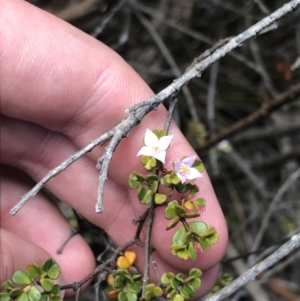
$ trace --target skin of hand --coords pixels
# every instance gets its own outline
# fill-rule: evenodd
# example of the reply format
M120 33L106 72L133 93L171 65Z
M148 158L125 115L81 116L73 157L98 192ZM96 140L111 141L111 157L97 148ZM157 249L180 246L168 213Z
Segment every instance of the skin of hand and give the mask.
M62 283L67 284L79 281L95 269L95 258L83 238L77 235L68 243L62 255L57 255L56 250L69 235L70 226L57 208L41 193L32 199L13 217L8 212L34 184L28 176L37 181L68 157L117 124L126 117L124 111L135 103L148 98L154 94L147 85L121 57L103 44L63 21L21 0L0 0L0 66L1 130L1 282L11 277L15 269L24 269L30 261L40 263L51 256L62 268ZM161 106L158 111L152 112L119 145L112 159L104 194L104 212L99 215L94 212L99 171L95 167L97 160L103 153L105 145L98 147L46 184L46 188L90 221L104 229L119 247L133 238L136 228L132 221L144 212L145 208L139 204L136 194L128 185L128 175L134 171L144 172L137 154L142 145L146 129L162 128L166 118L166 110ZM155 250L153 258L157 263L159 274L167 271L186 272L193 267L199 267L204 272L201 288L195 297L200 297L210 289L218 275L218 266L227 246L227 230L225 221L208 176L205 171L197 181L200 188L200 195L206 198L207 204L201 215L201 220L216 227L220 241L207 252L199 253L196 261L184 261L172 255L170 249L174 231L164 231L168 223L163 216L163 208L156 209L152 236L152 245ZM195 153L176 125L172 124L169 133L175 136L167 153L166 167L171 168L171 162L184 156L191 156ZM136 247L137 257L136 265L141 271L144 265L143 249ZM154 272L150 278L155 281Z

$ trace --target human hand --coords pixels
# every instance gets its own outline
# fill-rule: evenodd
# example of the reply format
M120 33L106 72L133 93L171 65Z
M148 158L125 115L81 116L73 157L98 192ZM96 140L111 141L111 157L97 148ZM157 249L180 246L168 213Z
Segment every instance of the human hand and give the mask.
M49 171L94 139L114 126L126 117L124 110L154 94L138 75L115 53L103 44L61 20L23 1L13 0L2 0L0 4L0 31L1 135L1 163L18 168L38 181ZM23 172L6 167L2 171L1 196L1 260L1 281L9 278L16 269L23 268L30 262L41 262L50 256L56 260L61 267L65 284L79 281L95 268L95 259L89 247L78 234L68 244L62 255L57 255L56 250L69 235L70 228L67 221L45 195L40 194L30 201L13 217L8 212L33 185ZM102 155L104 146L98 147L58 176L47 183L46 188L81 214L91 222L105 230L117 245L123 245L134 236L136 226L131 222L146 210L137 200L135 192L128 187L128 175L134 171L142 171L140 160L136 156L141 146L146 129L163 128L167 112L162 107L157 111L150 113L131 133L129 138L122 141L114 154L110 167L104 195L104 213L97 215L94 206L96 197L98 172L95 167L98 158ZM227 242L227 227L207 174L203 172L203 177L197 180L202 196L206 198L207 205L201 217L207 224L216 226L220 241L207 252L199 255L197 262L183 261L171 255L170 247L173 231L164 231L167 224L160 209L156 213L151 243L156 251L153 256L157 263L159 273L170 271L186 272L193 267L198 267L203 271L202 284L197 296L205 294L215 282L218 272L218 264L224 253ZM174 136L168 155L167 167L171 161L195 153L177 127L173 123L169 132ZM142 248L137 248L136 267L142 270L144 265Z

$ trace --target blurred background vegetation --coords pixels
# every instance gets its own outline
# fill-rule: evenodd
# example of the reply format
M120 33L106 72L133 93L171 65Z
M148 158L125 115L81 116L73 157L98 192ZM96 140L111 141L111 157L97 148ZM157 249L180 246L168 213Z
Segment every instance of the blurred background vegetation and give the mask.
M230 273L234 278L269 254L300 229L300 102L299 93L300 71L300 9L284 17L265 32L225 57L205 71L202 77L192 81L180 96L175 120L204 162L227 219L230 235L230 242L220 275ZM156 93L164 88L185 71L195 58L223 39L239 34L287 2L283 0L189 0L185 1L175 0L132 1L116 0L40 0L31 2L70 23L103 42L116 51L134 68ZM253 285L249 285L238 291L230 300L275 300L300 301L300 254L298 250L259 278ZM281 105L269 114L265 114L263 108L271 106L281 94L288 92ZM207 140L220 135L216 142L225 138L229 141L225 150L216 144L208 145ZM225 130L235 126L237 122L241 122L235 133L222 136ZM94 244L94 251L99 253L99 244L94 242L94 234L88 231L89 240ZM247 117L261 112L260 117L245 124ZM298 87L297 93L290 93L292 86Z

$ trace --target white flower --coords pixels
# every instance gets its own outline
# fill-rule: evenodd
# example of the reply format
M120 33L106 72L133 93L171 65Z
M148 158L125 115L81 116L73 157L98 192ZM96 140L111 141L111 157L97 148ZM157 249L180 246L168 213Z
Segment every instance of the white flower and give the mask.
M184 183L187 181L185 180L193 180L199 177L202 177L201 173L195 168L192 167L193 163L194 164L196 158L196 154L195 156L187 157L181 160L182 161L176 160L174 162L174 167L176 174L183 184Z
M232 151L232 147L229 141L225 139L225 140L220 141L217 146L217 149L226 153L230 153Z
M153 132L148 129L147 128L145 136L144 141L145 146L142 147L138 153L137 156L144 155L153 157L162 162L165 163L166 151L167 147L168 148L173 137L172 135L166 136L164 136L159 139Z

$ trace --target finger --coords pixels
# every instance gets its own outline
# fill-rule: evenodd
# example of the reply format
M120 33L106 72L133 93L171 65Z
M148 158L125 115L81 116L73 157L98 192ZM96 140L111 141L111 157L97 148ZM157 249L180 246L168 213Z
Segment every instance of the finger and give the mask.
M1 166L1 226L5 232L5 243L3 246L5 265L3 265L6 277L10 277L17 267L26 266L31 262L43 261L51 257L59 264L62 270L64 280L68 283L72 283L80 280L93 271L95 264L95 259L89 247L80 235L76 235L66 246L62 255L57 254L57 250L69 236L70 232L70 226L59 210L54 205L48 201L44 195L40 194L33 200L32 206L28 206L16 216L10 216L9 211L11 206L12 200L19 198L26 192L33 183L23 174L14 169ZM17 244L19 240L24 240L26 244ZM15 248L11 254L8 253L14 246ZM28 255L23 257L23 252Z

